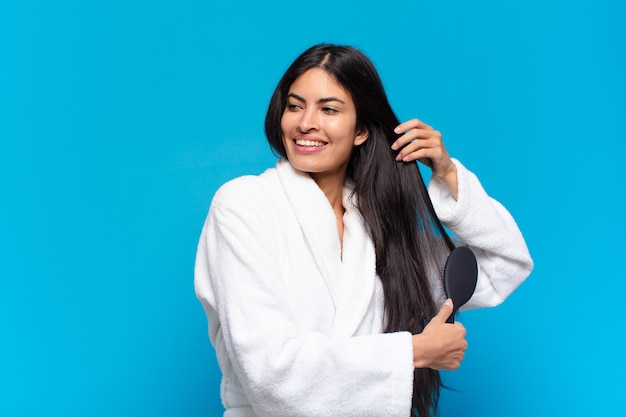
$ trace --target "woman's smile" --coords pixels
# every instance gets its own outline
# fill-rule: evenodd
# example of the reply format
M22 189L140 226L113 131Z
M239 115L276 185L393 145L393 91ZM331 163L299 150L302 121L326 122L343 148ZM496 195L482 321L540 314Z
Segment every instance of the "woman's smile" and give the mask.
M314 136L308 135L297 135L293 140L295 146L294 148L296 152L307 153L315 152L319 151L328 144L326 141L323 141Z

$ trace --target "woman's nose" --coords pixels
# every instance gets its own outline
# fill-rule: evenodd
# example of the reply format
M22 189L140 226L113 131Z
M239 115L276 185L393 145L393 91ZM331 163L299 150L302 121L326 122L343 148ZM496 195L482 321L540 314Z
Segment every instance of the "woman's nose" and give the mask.
M302 114L298 127L301 132L307 132L313 130L317 130L319 127L319 123L316 112L311 109L306 109Z

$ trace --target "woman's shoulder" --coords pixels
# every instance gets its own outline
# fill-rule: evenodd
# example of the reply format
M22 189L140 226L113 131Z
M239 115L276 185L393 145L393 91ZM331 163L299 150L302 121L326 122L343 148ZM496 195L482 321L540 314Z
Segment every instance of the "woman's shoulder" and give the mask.
M244 205L249 206L250 204L259 205L264 201L276 198L280 193L280 185L276 171L276 168L270 168L258 175L246 175L234 178L228 181L218 188L212 200L211 206L237 206Z

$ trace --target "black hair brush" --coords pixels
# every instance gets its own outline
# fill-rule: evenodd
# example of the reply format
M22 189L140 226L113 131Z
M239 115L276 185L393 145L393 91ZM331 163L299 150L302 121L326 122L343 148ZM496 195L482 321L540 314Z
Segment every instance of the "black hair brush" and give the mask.
M476 258L474 254L468 247L462 246L453 249L446 261L443 277L444 289L447 297L452 299L453 303L453 311L446 323L454 323L454 317L459 308L469 300L474 292L477 283L478 269Z

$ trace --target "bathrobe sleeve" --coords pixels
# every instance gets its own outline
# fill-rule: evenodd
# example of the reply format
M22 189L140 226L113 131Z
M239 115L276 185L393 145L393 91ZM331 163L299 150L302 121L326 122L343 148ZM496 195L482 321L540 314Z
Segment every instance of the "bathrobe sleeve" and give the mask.
M533 269L533 263L523 237L513 217L499 202L488 196L476 176L468 170L457 160L452 159L457 168L458 184L458 197L456 201L442 181L434 177L430 180L429 193L436 213L440 219L465 245L469 246L476 255L479 268L479 274L477 286L473 296L462 309L495 306L504 301L527 277Z
M407 332L346 337L330 337L320 332L298 327L291 316L289 303L281 275L281 243L276 232L281 226L280 216L269 198L256 187L243 187L239 185L222 187L215 196L199 242L196 266L196 292L210 317L218 318L209 324L213 342L223 343L234 373L240 382L256 414L260 416L408 416L411 405L413 366L411 335ZM320 314L333 314L321 310Z

